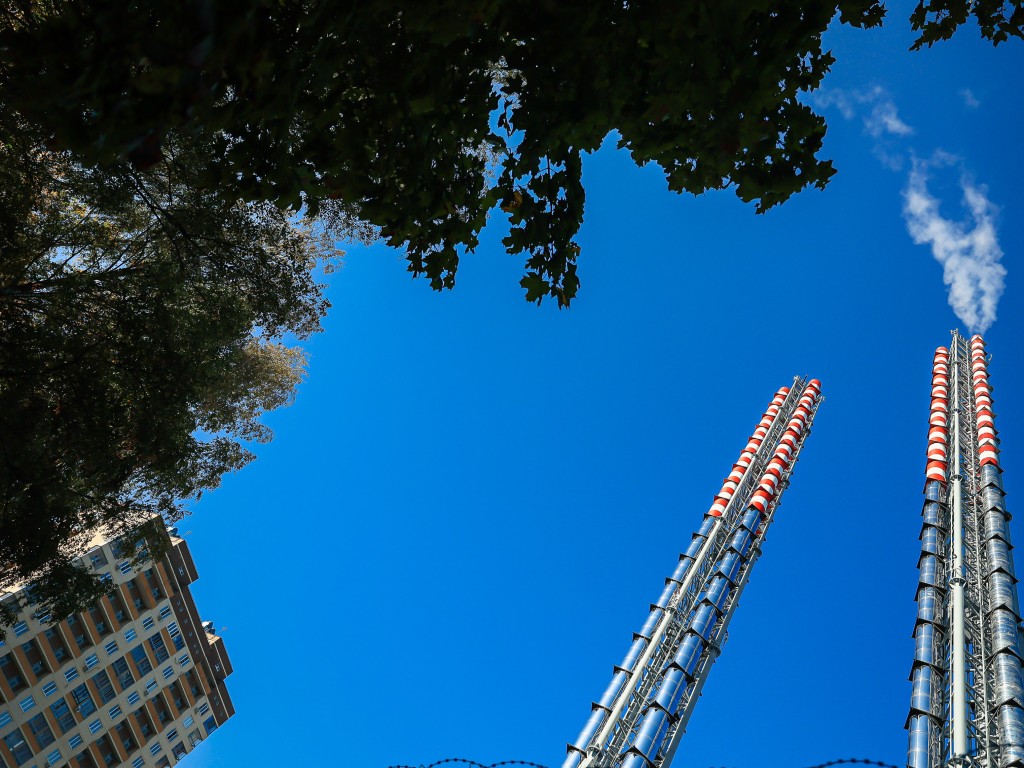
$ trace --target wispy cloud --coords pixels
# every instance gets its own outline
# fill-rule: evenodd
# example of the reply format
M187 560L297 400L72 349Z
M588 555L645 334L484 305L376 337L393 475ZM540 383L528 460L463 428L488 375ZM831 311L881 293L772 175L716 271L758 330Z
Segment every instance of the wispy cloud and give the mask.
M877 137L887 134L893 134L899 136L907 136L913 134L914 130L899 117L894 102L885 95L884 100L876 101L872 107L871 112L864 120L865 130L871 135Z
M835 107L845 119L852 119L860 113L867 112L862 118L865 132L876 138L889 134L903 137L914 134L913 128L899 117L897 107L888 92L879 85L867 90L846 91L839 89L824 89L817 92L813 98L815 105L822 108Z
M860 119L866 134L872 138L872 152L880 162L891 171L902 172L909 158L911 166L903 193L903 214L908 231L915 243L929 245L933 256L943 266L943 279L948 288L948 302L960 319L973 332L985 332L995 320L998 302L1004 290L1006 270L1000 263L1002 252L998 243L995 224L997 207L988 200L986 188L973 182L964 172L958 159L939 150L927 162L916 158L905 139L915 134L913 128L900 117L895 102L884 87L876 86L863 90L824 89L812 95L812 104L821 109L834 108L847 120ZM953 166L959 167L965 221L945 219L940 212L942 202L929 191L929 171ZM964 89L958 92L966 107L975 108L981 104L970 90Z
M940 201L929 192L928 183L930 168L957 164L956 158L939 151L930 162L914 159L905 189L903 211L909 233L916 244L929 244L935 259L942 265L944 282L949 287L948 300L955 313L971 332L984 333L996 319L997 304L1003 292L1006 269L999 263L1002 255L996 235L995 220L997 209L988 199L986 186L974 184L961 170L960 184L963 194L963 204L970 216L969 222L958 222L944 218L940 211Z
M965 89L959 90L959 94L963 100L965 105L974 110L980 106L980 102L970 89Z

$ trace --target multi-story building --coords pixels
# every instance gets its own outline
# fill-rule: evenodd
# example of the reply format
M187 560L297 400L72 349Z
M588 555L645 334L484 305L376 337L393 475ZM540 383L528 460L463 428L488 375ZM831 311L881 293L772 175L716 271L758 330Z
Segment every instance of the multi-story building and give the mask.
M34 609L30 585L0 598L6 606L18 612L18 619L0 646L0 768L23 768L123 766L161 768L174 764L235 713L223 681L232 670L222 639L214 634L212 623L202 623L188 586L199 577L186 543L170 528L170 548L165 558L133 569L130 553L121 551L117 541L95 540L82 559L113 586L109 594L87 610L56 622Z

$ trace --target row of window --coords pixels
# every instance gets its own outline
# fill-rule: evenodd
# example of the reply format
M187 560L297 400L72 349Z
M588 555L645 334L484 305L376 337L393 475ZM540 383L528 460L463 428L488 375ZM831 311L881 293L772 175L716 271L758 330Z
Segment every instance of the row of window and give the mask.
M42 750L55 743L56 737L43 713L39 713L28 721L27 724ZM31 758L32 753L19 729L15 729L3 739L15 758L19 766ZM76 722L65 701L61 700L51 707L56 721L63 734L76 727ZM88 697L88 691L81 692L82 685L74 692L76 701L79 705L77 709L85 715L90 714L94 709L84 710L83 705L87 700L91 706L91 697ZM73 750L82 745L84 737L74 733L68 740L68 747ZM62 757L58 747L47 755L47 766L55 765ZM101 720L97 718L88 724L89 731L94 734L104 729ZM109 710L109 716L116 721L123 713L120 705L116 705ZM169 743L173 741L180 735L175 727L163 735ZM162 745L157 741L150 746L151 755L155 756L162 751ZM183 719L183 728L189 728L195 723L193 716L189 715ZM197 710L199 717L209 712L209 704L204 702ZM11 722L10 716L5 713L6 721L0 722L0 727ZM143 712L141 708L135 712L136 719ZM136 703L139 699L138 695L133 693ZM143 729L143 734L148 736L148 730ZM142 758L136 758L134 765Z
M165 596L156 579L154 570L150 568L143 573L155 599L159 600L164 598ZM26 621L22 620L13 625L14 636L22 636L28 633L30 628ZM29 605L34 605L39 601L32 595L32 586L25 588L26 599ZM49 623L51 617L49 613L37 613L33 615L36 620L44 624ZM16 613L21 607L16 598L12 598L4 602ZM120 573L127 574L131 572L131 565L127 561L119 565ZM110 573L101 573L100 578L105 583L109 583L111 579ZM171 611L167 605L161 611L161 618L165 618ZM134 581L128 583L129 589L136 594L138 590ZM135 599L136 608L141 610L143 605L141 599ZM5 644L4 640L0 638L0 648ZM98 622L99 625L105 626L104 622ZM119 620L124 613L119 612ZM152 622L152 618L145 621ZM153 586L155 582L158 586Z
M51 670L38 644L39 640L32 638L20 646L37 678L47 675ZM4 676L12 690L17 691L28 686L18 665L13 662L11 653L0 657L0 671ZM56 628L50 627L45 632L45 637L57 662L62 663L70 656L60 634ZM167 654L162 639L152 643L159 662L163 661ZM84 657L84 668L88 671L99 664L98 654L93 653ZM112 639L103 647L109 656L120 650L117 639ZM79 677L79 671L76 667L65 671L65 680L70 683ZM143 626L146 631L154 629L156 625L152 617L147 616L143 620ZM78 646L82 648L90 644L84 633L75 636ZM170 605L163 605L160 611L160 619L168 618L172 612ZM124 635L126 641L130 642L138 637L135 629L127 629ZM73 633L77 619L72 615L67 621ZM57 689L48 682L46 695L52 695ZM183 646L183 641L175 635L175 647L180 650ZM177 623L172 623L168 629L177 633Z
M38 714L28 723L41 748L46 748L55 742L55 737L43 714ZM5 737L5 742L11 750L19 766L31 758L31 752L20 731L16 729ZM64 711L57 719L64 733L74 726L74 720L64 706ZM55 748L47 757L47 766L55 765L62 757L59 748ZM82 745L83 739L79 734L73 734L68 741L69 749L75 749ZM102 730L102 722L98 719L89 724L90 732L96 733ZM162 746L157 740L149 749L154 757L162 751ZM175 740L179 735L176 728L166 732L165 737L169 742ZM217 728L211 716L205 723L208 733ZM204 702L196 712L201 716L209 711L209 704ZM194 724L194 718L190 715L183 720L183 727L188 728ZM110 712L112 719L121 715L120 707L115 706ZM174 754L179 757L183 752L183 747L179 743L173 750ZM198 730L190 735L193 745L198 742ZM142 758L136 758L132 764L139 765ZM136 717L144 710L140 709L135 713ZM130 738L125 744L129 746Z

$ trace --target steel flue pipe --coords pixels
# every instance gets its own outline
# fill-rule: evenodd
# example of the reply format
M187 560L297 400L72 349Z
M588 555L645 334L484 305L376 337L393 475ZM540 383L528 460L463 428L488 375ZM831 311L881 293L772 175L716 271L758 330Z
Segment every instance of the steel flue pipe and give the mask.
M677 654L662 677L658 695L644 710L633 741L623 747L621 768L642 768L665 760L664 748L672 750L685 724L686 712L674 712L684 697L691 702L706 677L710 661L704 665L703 677L696 676L701 666L699 653L711 653L708 648L725 628L718 622L726 613L730 592L740 581L748 565L754 538L761 532L760 528L766 509L771 509L788 475L794 447L801 445L820 392L820 384L815 380L805 389L787 426L785 434L794 437L788 444L780 441L759 482L743 520L730 539L725 551L716 565L716 575L700 598L701 603L687 622L687 629ZM676 738L666 746L665 738L671 731L673 713L682 719L676 730Z
M653 604L644 627L637 633L622 663L616 667L611 681L599 701L592 704L592 713L574 743L567 744L567 755L562 768L576 768L584 761L590 747L603 747L613 731L615 723L628 702L637 677L646 666L670 622L669 607L676 594L684 594L722 528L723 516L733 503L732 498L745 480L750 467L761 450L761 444L780 419L789 399L790 387L782 387L776 392L738 459L686 552L680 556L680 561L657 602Z
M727 554L722 559L708 588L701 597L679 649L665 673L657 697L647 706L638 728L636 738L623 755L622 768L643 768L653 760L661 749L675 709L687 686L695 680L694 672L715 625L724 612L726 603L738 571L751 548L754 534L758 527L761 515L758 510L750 508L727 545Z
M676 711L676 721L671 730L668 740L656 761L658 768L664 768L672 762L679 744L702 688L705 684L719 651L716 644L710 649L696 670L696 679L686 690L686 698ZM716 643L721 643L731 617L737 607L741 593L750 580L752 570L761 552L760 547L755 546L741 568L736 571L732 578L734 586L723 617L717 630ZM809 412L802 438L791 453L786 455L791 461L791 465L796 463L821 398L821 383L816 379L811 379L803 395L811 395L808 405ZM762 537L774 518L774 514L783 490L792 472L792 467L787 469L777 496L760 520L760 528L754 531L756 539Z
M666 580L666 585L657 602L652 604L647 620L639 633L635 633L633 641L622 662L614 668L613 678L599 701L592 704L592 714L574 743L567 745L568 752L562 768L576 768L588 746L611 710L625 683L648 644L673 594L685 578L706 541L719 524L718 519L710 516L704 519L700 528L694 535L686 551L680 555L679 562L671 577Z
M950 436L951 474L950 500L953 568L950 586L952 603L951 620L951 655L950 674L951 718L951 750L953 758L966 756L969 748L967 733L967 684L965 590L966 577L965 562L961 462L962 451L971 449L961 444L961 419L967 416L962 411L961 405L968 393L962 391L961 385L968 361L961 358L959 346L956 342L952 351L952 399L953 403Z
M980 467L981 495L984 517L984 542L987 565L985 580L989 601L988 629L990 633L995 687L993 704L995 708L1000 747L999 765L1003 768L1024 763L1024 676L1021 669L1019 624L1020 620L1016 591L1016 582L998 456L998 448L984 342L979 335L971 339L972 378L977 430L977 447Z
M945 590L940 547L948 527L945 502L947 477L948 433L945 426L948 422L948 350L940 346L934 353L932 372L932 400L930 409L926 474L917 596L918 611L914 629L915 653L911 673L912 688L910 710L906 726L909 733L908 768L937 768L932 765L932 748L941 742L941 721L936 713L943 689L942 674L939 664L944 630L940 608L942 594Z

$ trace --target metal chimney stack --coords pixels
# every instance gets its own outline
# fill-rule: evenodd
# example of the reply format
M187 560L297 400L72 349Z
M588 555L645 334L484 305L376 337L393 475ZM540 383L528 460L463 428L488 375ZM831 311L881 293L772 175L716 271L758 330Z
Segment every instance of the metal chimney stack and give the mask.
M776 394L727 478L657 601L651 605L649 617L634 639L602 697L592 705L592 714L577 739L568 746L563 768L668 768L710 669L726 638L726 629L755 562L821 400L819 381L796 378L792 388L783 387Z
M1008 523L1010 517L1005 508L985 343L979 335L969 341L953 330L950 348L938 347L933 358L931 402L915 631L915 654L911 672L912 698L906 727L909 732L908 768L997 768L1024 767L1024 683L1021 670L1020 617Z

